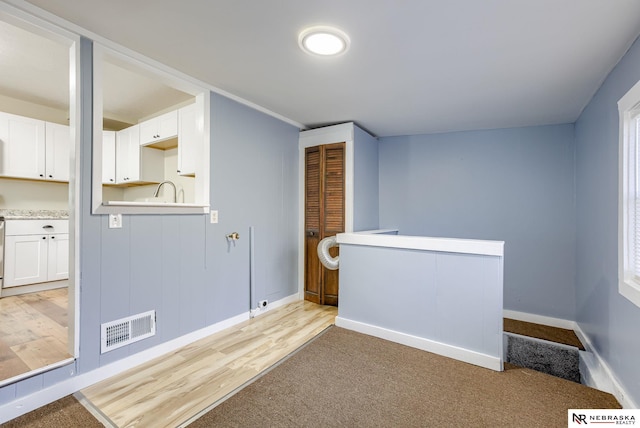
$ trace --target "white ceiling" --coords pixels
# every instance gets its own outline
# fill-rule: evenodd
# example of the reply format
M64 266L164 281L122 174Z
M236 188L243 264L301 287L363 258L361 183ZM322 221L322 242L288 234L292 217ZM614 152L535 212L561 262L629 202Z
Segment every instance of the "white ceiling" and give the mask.
M37 6L97 34L297 122L311 127L329 123L355 121L378 136L383 136L574 122L603 80L640 32L640 0L330 0L317 1L307 0L192 0L188 1L162 0L29 0ZM310 56L298 49L297 34L308 25L334 25L350 35L351 47L347 54L333 59Z

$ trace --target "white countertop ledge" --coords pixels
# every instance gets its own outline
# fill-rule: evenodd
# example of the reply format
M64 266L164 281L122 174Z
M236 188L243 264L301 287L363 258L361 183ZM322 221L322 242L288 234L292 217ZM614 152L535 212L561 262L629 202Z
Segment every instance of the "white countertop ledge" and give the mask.
M337 242L340 244L395 248L418 250L457 253L496 256L503 257L504 253L504 241L496 241L465 239L447 238L414 236L396 235L374 234L369 234L361 233L341 233L337 235Z
M209 212L209 206L197 204L185 203L144 202L138 201L104 201L100 207L94 211L94 214L205 214Z

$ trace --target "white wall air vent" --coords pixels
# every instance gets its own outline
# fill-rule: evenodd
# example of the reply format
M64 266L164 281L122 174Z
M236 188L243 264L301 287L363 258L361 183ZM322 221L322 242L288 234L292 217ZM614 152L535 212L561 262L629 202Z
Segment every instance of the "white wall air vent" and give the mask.
M101 354L155 335L156 331L156 319L155 310L102 324L101 327Z

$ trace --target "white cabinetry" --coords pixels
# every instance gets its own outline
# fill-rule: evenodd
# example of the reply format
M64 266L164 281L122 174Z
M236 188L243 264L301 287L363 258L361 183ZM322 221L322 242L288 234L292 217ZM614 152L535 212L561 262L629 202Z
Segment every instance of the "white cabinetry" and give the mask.
M59 234L54 234L48 235L47 269L47 281L54 281L68 279L69 275L69 234L57 233Z
M102 151L102 180L103 184L116 184L116 131L109 131L103 130Z
M51 281L63 280L68 278L69 252L68 220L7 220L6 225L5 254L5 274L3 288L12 287Z
M15 236L6 236L5 272L4 288L43 282L47 282L47 263L48 245L47 235L19 235Z
M157 183L164 180L164 153L160 150L148 147L141 147L139 143L140 139L140 129L139 124L116 132L116 184Z
M178 166L177 171L179 175L191 176L195 175L196 167L196 161L202 142L202 134L198 130L197 125L196 104L192 104L178 110Z
M43 121L21 116L0 112L0 176L4 176L29 179L43 179L57 181L69 181L69 167L70 132L68 126Z
M177 110L175 110L140 123L140 145L146 146L147 145L157 143L169 139L176 138L178 134L178 114Z
M45 169L46 179L58 181L69 181L70 163L70 130L69 126L46 122L45 125Z
M13 177L39 179L43 179L45 172L45 122L25 117L0 112L0 175Z

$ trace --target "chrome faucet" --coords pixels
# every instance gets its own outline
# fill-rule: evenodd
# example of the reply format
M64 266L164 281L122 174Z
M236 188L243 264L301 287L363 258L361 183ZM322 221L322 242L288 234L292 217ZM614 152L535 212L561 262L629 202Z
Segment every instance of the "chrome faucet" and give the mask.
M158 197L159 192L161 188L164 184L169 184L173 187L174 193L173 203L177 203L177 192L175 184L171 181L167 180L158 184L158 185L154 193L153 197Z

